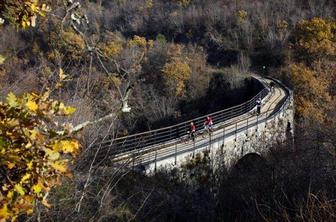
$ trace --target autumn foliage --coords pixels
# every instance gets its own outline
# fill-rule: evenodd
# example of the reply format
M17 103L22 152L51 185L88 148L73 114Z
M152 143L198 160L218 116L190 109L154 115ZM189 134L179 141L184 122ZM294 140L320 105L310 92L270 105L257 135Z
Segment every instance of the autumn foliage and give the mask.
M182 6L186 6L185 7L189 5L192 1L193 0L173 0L173 2L175 2Z
M328 112L333 105L333 94L332 90L334 83L335 73L333 70L335 66L334 56L336 52L336 39L335 35L336 29L336 22L320 18L314 18L309 20L303 20L298 23L297 29L294 33L295 40L292 45L293 53L295 56L295 61L288 66L288 76L295 90L297 112L298 116L316 120L320 122L326 121Z
M1 115L0 127L0 221L6 221L6 219L14 219L22 213L32 213L35 205L40 202L49 208L47 198L49 190L60 183L61 176L66 175L70 175L68 165L73 157L78 153L80 146L77 140L72 138L71 124L59 124L56 120L60 117L71 115L75 110L73 107L66 106L61 102L49 98L49 91L41 95L30 93L26 93L18 97L11 93L7 96L6 101L0 103L0 117Z
M320 18L314 18L310 20L304 20L299 22L296 35L298 39L296 45L299 48L304 50L304 53L310 54L314 56L328 56L336 54L336 35L335 37L336 29L336 22L327 20Z
M35 27L36 23L36 20L38 16L45 16L46 13L50 11L50 9L43 1L35 0L2 0L4 1L0 1L0 11L5 20L12 24L18 28L25 28L30 26Z
M179 45L172 45L170 48L170 59L165 65L163 68L163 72L168 81L166 82L169 84L173 84L175 89L175 93L178 97L179 96L183 95L185 91L185 83L191 76L192 71L188 63L188 58L182 56L182 50L183 48Z
M274 75L278 80L286 75L286 84L294 89L296 113L304 123L312 118L330 132L330 138L334 138L334 124L325 125L335 116L336 75L335 48L335 3L328 1L323 5L318 1L269 1L265 4L259 1L130 0L104 1L90 1L2 0L0 4L0 24L5 23L1 28L0 61L1 93L0 113L0 222L24 218L30 221L103 221L149 221L159 217L161 221L182 220L199 220L210 221L216 210L216 204L222 201L226 207L219 211L227 213L214 217L231 221L260 220L254 204L274 207L277 203L281 204L280 213L284 209L290 209L291 216L306 211L294 209L290 203L294 199L306 204L300 198L301 194L305 196L304 187L297 186L305 183L305 178L318 180L316 189L324 191L323 173L319 170L317 175L303 173L311 167L299 167L294 164L280 163L278 182L268 193L262 188L260 196L252 194L250 188L244 193L240 189L251 182L243 181L220 191L230 195L223 199L214 199L212 181L202 180L202 190L193 191L195 187L191 177L180 179L193 186L163 183L169 191L155 187L150 193L143 190L144 178L118 176L115 170L92 156L96 151L93 144L100 141L106 133L107 138L157 127L187 118L221 108L217 104L230 105L236 99L212 100L234 90L238 92L246 71L252 70L262 74ZM83 148L81 158L76 158L76 174L74 178L58 187L63 176L70 176L70 167L81 147L73 134L77 127L72 127L67 118L76 110L63 104L60 100L73 101L79 113L71 121L75 123L85 122L109 113L118 117L111 124L107 121L97 123L81 135ZM56 81L56 71L61 66L71 78L64 84L57 83L57 93L27 93L42 91ZM131 115L119 117L118 111L123 98L132 109ZM307 140L307 144L300 144L295 147L323 147L324 143ZM300 128L296 125L295 142L300 140L299 134L315 123ZM309 156L299 156L292 162L301 164L300 160L315 164L317 160L309 161ZM244 198L248 210L241 212L240 196ZM48 5L53 8L52 15L41 19L49 10ZM277 165L282 154L276 153ZM310 140L316 137L304 132ZM289 176L281 182L281 178L289 172ZM53 204L48 212L44 206ZM211 174L201 170L206 178ZM26 29L35 25L40 26L36 29ZM295 157L291 150L287 156ZM20 216L34 211L33 215ZM283 166L290 166L285 173ZM297 185L287 184L293 180ZM275 197L274 203L267 199ZM319 207L315 212L322 212ZM267 212L275 210L267 208Z
M296 100L297 110L299 114L305 117L310 117L318 120L323 121L326 113L324 112L328 105L331 100L331 98L328 92L328 82L317 74L320 74L314 70L308 68L304 64L300 63L301 64L291 64L289 67L290 73L290 77L292 82L295 86L297 92L296 95Z

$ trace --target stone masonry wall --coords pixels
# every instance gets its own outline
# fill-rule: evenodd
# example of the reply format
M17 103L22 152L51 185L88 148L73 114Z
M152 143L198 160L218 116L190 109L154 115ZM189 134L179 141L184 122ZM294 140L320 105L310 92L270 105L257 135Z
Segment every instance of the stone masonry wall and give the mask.
M292 140L294 133L294 102L292 94L288 101L281 110L265 122L261 122L256 126L251 126L243 132L238 133L229 137L225 137L225 140L217 141L210 143L205 147L194 152L177 155L177 160L173 157L155 163L151 163L147 168L146 172L153 172L156 168L165 167L163 168L178 167L190 160L193 155L189 153L195 154L204 152L204 150L210 151L210 157L214 167L224 164L229 167L234 165L237 161L245 155L251 153L256 153L262 155L268 152L269 148L273 145L285 142L287 139Z
M288 104L284 108L284 110L276 115L271 119L266 122L260 123L258 126L249 128L247 132L243 133L237 135L237 139L232 139L225 142L223 147L222 141L217 143L212 145L211 154L215 163L223 163L228 166L231 166L237 162L241 158L245 155L249 153L257 153L262 155L268 151L270 146L278 143L282 143L288 139L292 140L294 133L294 102L292 97L291 97Z

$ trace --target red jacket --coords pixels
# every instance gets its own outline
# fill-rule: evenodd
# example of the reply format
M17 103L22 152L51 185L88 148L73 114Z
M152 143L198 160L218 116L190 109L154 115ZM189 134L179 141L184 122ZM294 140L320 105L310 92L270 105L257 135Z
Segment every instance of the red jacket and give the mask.
M207 118L206 122L205 120L205 125L213 125L213 122L211 117L210 117L208 118Z
M196 127L195 124L192 124L191 127L191 131L194 132L196 131Z

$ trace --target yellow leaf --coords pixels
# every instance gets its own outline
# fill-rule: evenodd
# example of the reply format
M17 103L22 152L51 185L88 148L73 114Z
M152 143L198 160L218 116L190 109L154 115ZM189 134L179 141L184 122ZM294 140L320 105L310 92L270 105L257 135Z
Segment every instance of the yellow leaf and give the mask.
M6 99L8 104L9 104L10 107L17 107L18 105L17 97L11 92L12 93L9 93Z
M8 191L8 186L9 185L5 184L1 187L3 191Z
M60 156L59 152L49 149L45 149L46 155L47 155L49 160L58 160Z
M30 134L29 138L32 140L36 140L38 133L39 133L37 128L32 129L34 130L30 130Z
M73 114L76 110L76 108L69 106L68 106L64 108L64 113L65 115L69 115Z
M50 160L58 160L60 156L61 155L57 152L53 152L49 154L48 157Z
M6 219L8 219L10 215L8 211L8 209L7 204L3 204L5 205L1 208L0 209L0 221L6 221Z
M26 106L30 111L35 112L36 112L37 108L38 110L38 104L37 106L36 102L29 100L26 104Z
M17 193L18 192L22 197L25 193L24 188L19 184L17 184L14 186Z
M57 162L49 164L56 170L62 173L66 173L67 171L67 164L65 162L61 162L59 161Z
M45 4L42 4L42 9L41 7L42 11L49 12L51 10L49 6Z
M72 114L77 110L73 107L69 106L65 106L64 103L61 102L59 105L59 108L60 114L65 115L70 115Z
M51 110L54 112L55 112L59 103L57 102L59 101L54 101L52 102L52 106Z
M7 196L8 199L12 199L13 197L13 193L14 195L13 191L9 191L7 195Z
M58 107L61 112L63 113L63 111L65 108L65 106L63 102L60 102L59 105L59 107Z
M32 187L33 191L35 194L39 194L42 190L42 187L39 182L38 184L36 184Z
M52 145L52 149L55 151L62 151L62 143L61 142L63 141L57 141L56 143Z
M48 97L49 98L51 90L49 89L51 88L47 88L45 92L43 94L41 98L42 101L47 101Z
M8 119L6 123L8 127L13 127L13 128L17 126L19 126L19 120L17 119L9 119L9 121Z
M51 205L46 201L48 200L44 199L40 202L46 207L49 208L51 208Z
M63 152L68 153L73 153L78 151L79 147L79 145L77 141L66 141L66 142L63 147Z
M33 162L31 160L28 164L27 162L27 167L30 171L31 170L33 166Z
M11 162L8 162L7 165L8 169L13 169L15 166L15 164Z
M74 140L70 141L66 140L62 140L57 142L52 146L53 150L58 151L63 151L65 153L74 153L78 151L79 150L79 146L78 142Z
M33 209L31 208L29 210L28 208L26 212L29 216L30 215L33 213Z
M65 80L67 77L67 75L65 75L63 70L61 67L59 70L59 77L61 81Z
M62 84L61 83L57 83L55 87L58 89L58 88L62 87Z
M5 62L6 58L5 56L4 58L4 56L0 54L0 65L1 65Z
M21 178L21 182L24 182L30 178L32 176L28 173L27 173Z

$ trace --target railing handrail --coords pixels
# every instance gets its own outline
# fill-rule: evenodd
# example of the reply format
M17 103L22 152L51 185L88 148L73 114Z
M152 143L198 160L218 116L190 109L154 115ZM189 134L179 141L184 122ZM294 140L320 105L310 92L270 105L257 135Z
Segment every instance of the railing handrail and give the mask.
M267 111L260 113L258 123L258 119L249 125L249 119L254 117L243 115L256 107L256 98L265 98L268 94L270 86L266 81L260 81L264 87L256 96L241 104L187 121L166 127L141 133L121 137L100 143L101 149L100 153L106 158L106 152L110 155L113 161L119 161L131 157L134 167L137 157L140 161L140 165L146 162L146 160L142 160L142 156L148 153L154 152L145 158L148 159L154 158L156 167L157 156L156 158L158 150L164 150L165 148L175 146L175 162L176 164L177 147L183 137L187 135L186 130L190 130L189 122L193 120L198 127L203 125L203 121L206 116L211 115L216 125L214 129L218 130L223 129L223 137L225 137L225 128L236 125L235 134L241 130L241 123L247 121L246 130L263 122L270 120L283 112L290 103L293 93L291 90L280 81L265 76L263 79L269 79L277 83L284 92L285 90L285 96L279 101L275 103L277 105L272 109L268 109ZM195 152L195 142L193 148ZM253 78L258 79L258 76ZM238 123L239 128L236 127Z
M280 81L277 80L272 78L267 78L276 82L280 85L286 90L286 97L281 101L283 101L280 107L273 113L267 114L272 110L268 110L264 112L260 113L259 117L260 116L266 115L264 121L268 121L268 120L273 118L277 115L282 112L289 103L293 96L293 92L286 86ZM151 146L145 147L144 148L140 150L136 150L136 151L141 153L146 152L152 152L150 151L161 149L160 146L156 146L159 144L156 144ZM224 123L224 125L221 125L220 128L225 128L232 125L243 122L244 122L252 117L246 117L230 123ZM129 150L127 151L119 154L122 155L129 155L130 153L134 153L134 150ZM166 146L171 146L178 143L178 141L174 140L174 142L167 144L163 145Z
M187 125L191 123L189 122L195 121L206 118L208 116L212 116L232 110L236 109L236 108L245 106L260 97L264 92L268 91L268 87L264 82L260 81L260 82L263 86L263 89L256 95L250 99L249 100L237 105L218 111L208 114L198 117L185 121L180 123L165 127L153 130L143 132L129 135L112 139L108 141L103 142L102 144L105 144L113 141L114 142L131 138L131 137L135 137L140 136L147 134L152 134L157 132L166 130L171 129L173 129L177 127ZM252 77L256 79L258 78L254 77Z
M280 81L277 80L272 78L267 78L277 82L280 85L286 90L286 97L282 100L284 100L279 108L273 113L267 114L271 111L269 110L260 113L259 117L260 116L266 115L266 117L264 120L264 121L268 121L268 120L273 118L280 113L284 111L285 108L289 103L293 95L293 94L292 90L291 90ZM244 122L252 117L246 117L230 123L226 123L219 128L225 128L229 126L231 126L238 123ZM142 153L145 152L151 152L151 150L157 150L158 144L155 144L155 145L147 147L145 147L139 151ZM178 141L174 141L174 142L169 144L165 144L165 146L170 146L178 143ZM126 153L131 152L132 154L133 150L130 150L119 154L124 155L129 155Z

